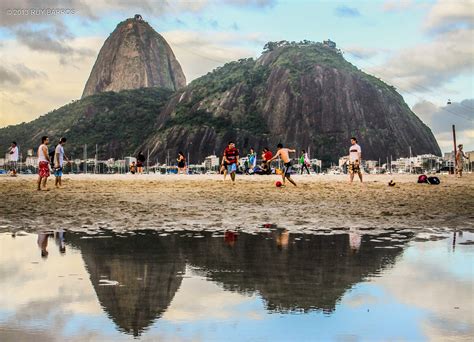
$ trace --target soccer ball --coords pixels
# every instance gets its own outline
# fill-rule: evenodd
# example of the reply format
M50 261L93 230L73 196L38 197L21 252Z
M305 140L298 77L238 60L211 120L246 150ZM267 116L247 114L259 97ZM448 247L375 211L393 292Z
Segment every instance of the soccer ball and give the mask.
M275 184L276 187L281 187L282 186L282 182L281 181L277 181Z

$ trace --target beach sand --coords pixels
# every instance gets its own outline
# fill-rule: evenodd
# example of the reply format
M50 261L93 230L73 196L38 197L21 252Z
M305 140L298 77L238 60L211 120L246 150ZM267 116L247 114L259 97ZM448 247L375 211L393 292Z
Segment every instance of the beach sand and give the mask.
M325 175L295 176L298 187L294 187L290 184L283 188L278 188L274 185L280 176L238 176L235 186L218 175L67 175L63 177L64 189L54 189L54 177L49 177L50 192L36 192L36 176L20 176L15 178L4 176L0 177L0 229L4 231L35 231L46 229L86 230L92 233L101 229L110 229L116 231L148 229L181 230L222 230L233 229L256 233L263 225L273 224L287 229L291 232L326 233L349 229L372 230L395 228L429 230L459 229L474 230L474 174L467 174L462 180L450 175L440 175L441 185L416 184L417 175L365 175L364 186L357 181L350 185L346 175ZM394 187L386 186L391 178L398 184Z

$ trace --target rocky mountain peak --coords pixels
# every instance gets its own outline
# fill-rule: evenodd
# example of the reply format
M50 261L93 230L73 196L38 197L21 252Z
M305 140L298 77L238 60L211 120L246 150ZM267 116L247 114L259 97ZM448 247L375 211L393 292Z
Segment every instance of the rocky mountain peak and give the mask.
M178 90L186 85L186 79L181 67L171 48L164 38L153 29L138 13L134 18L130 18L118 24L116 28L106 40L100 51L84 89L82 98L98 93L108 91L117 91L147 87L161 87L173 90Z

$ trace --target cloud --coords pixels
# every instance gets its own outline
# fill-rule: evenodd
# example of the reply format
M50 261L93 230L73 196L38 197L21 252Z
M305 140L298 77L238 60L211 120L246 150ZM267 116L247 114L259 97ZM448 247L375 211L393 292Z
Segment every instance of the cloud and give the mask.
M470 150L474 150L474 99L467 99L457 103L453 102L452 104L439 107L431 102L425 100L421 101L414 105L412 109L420 118L424 122L431 128L440 146L441 150L447 152L451 151L453 147L452 132L452 124L456 126L457 141L464 144L466 151Z
M40 51L58 54L62 57L60 60L63 65L66 61L65 57L72 57L95 56L96 52L88 48L80 48L76 49L70 46L67 42L66 37L69 38L69 32L61 33L56 35L56 38L52 35L50 30L46 29L38 30L32 30L21 28L14 31L18 42L23 44L34 51Z
M446 32L439 35L431 42L420 44L416 46L404 49L392 56L389 60L379 67L369 68L369 72L374 73L388 82L405 92L428 92L435 88L439 87L459 76L468 73L472 73L474 66L474 44L470 44L474 35L474 29L461 29L454 31Z
M0 48L0 55L2 55L2 67L0 71L0 101L1 105L0 116L0 127L18 123L31 121L39 116L68 103L72 100L80 97L95 60L95 56L75 57L74 63L57 63L57 54L45 53L32 53L30 49L23 44L13 40L4 40L4 46ZM99 50L104 41L104 37L90 37L88 38L76 38L69 44L73 50L91 49L95 51ZM3 80L3 75L9 76L8 81Z
M0 90L4 86L14 85L16 86L26 80L36 79L41 78L47 78L47 76L44 72L40 71L33 70L29 68L24 64L20 63L21 64L16 64L8 67L4 66L0 66Z
M343 17L357 17L361 16L361 15L358 9L356 8L345 6L338 6L335 10L335 12L336 16Z
M379 52L384 49L373 48L369 48L358 46L350 46L346 48L345 47L344 52L348 53L356 57L356 58L363 59L371 58L379 54Z
M172 47L173 51L181 65L188 81L191 81L196 78L205 74L213 69L226 63L232 61L242 58L255 57L255 50L244 46L240 46L237 42L243 42L263 46L265 40L259 33L249 34L241 34L237 32L201 32L176 30L161 33Z
M388 12L390 12L403 11L413 7L415 5L414 4L413 0L385 0L382 6L383 11Z
M459 0L455 1L449 0L440 0L435 4L433 5L426 18L423 25L424 29L430 32L440 32L454 30L461 28L474 28L474 3L470 0Z
M420 327L425 335L423 339L443 341L469 341L474 333L474 307L472 303L472 281L469 270L471 265L465 265L466 277L461 276L453 270L450 263L440 259L447 258L451 260L460 261L453 252L449 253L440 253L430 250L428 246L419 246L419 250L414 253L405 253L404 258L398 262L396 267L384 276L374 280L375 285L382 285L390 297L393 296L395 300L412 308L419 308L423 313L420 322ZM448 244L446 243L437 249L442 250L447 249ZM453 310L453 306L459 306L461 310ZM463 267L458 265L457 270ZM468 257L467 251L464 256Z
M233 5L239 7L243 7L241 6L260 8L272 7L276 4L276 0L225 0L224 2L228 4Z
M69 30L64 21L78 13L90 19L94 17L89 7L79 0L67 0L63 1L51 0L42 1L41 4L33 0L23 0L15 1L7 0L0 3L0 10L1 16L0 27L14 36L17 41L28 47L33 51L57 54L61 64L73 61L77 57L83 57L96 53L88 48L79 49L75 49L69 44L75 37L73 33ZM60 10L58 9L67 10L58 14L51 14L50 10Z

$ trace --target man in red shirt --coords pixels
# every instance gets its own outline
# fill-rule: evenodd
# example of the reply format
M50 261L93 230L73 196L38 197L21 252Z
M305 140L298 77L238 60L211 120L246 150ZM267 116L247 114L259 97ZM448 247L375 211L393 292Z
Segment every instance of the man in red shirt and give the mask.
M230 174L233 184L235 184L235 174L237 170L238 163L239 157L239 153L238 149L236 149L234 141L230 141L228 145L224 151L223 156L224 161L227 165L227 173Z
M265 147L263 150L262 156L263 162L263 168L267 174L270 174L271 172L271 160L273 156L273 154L269 149Z

